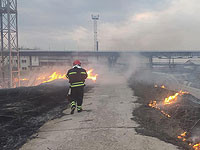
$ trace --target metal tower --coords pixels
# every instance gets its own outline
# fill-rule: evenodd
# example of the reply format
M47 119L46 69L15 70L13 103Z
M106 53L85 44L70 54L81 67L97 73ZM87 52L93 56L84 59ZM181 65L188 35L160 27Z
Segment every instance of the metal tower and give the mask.
M92 15L92 19L94 22L94 51L97 51L98 53L98 46L97 33L97 22L99 19L99 15Z
M18 41L18 21L17 4L17 0L0 0L0 26L1 36L0 34L1 40L1 65L2 77L4 84L5 87L10 87L10 88L18 86L20 86L20 66L19 68L20 62L19 56Z

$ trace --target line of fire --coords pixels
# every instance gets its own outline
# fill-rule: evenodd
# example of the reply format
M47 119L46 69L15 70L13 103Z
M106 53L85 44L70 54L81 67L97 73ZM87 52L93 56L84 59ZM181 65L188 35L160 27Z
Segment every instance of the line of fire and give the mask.
M172 105L177 105L177 101L181 101L181 97L184 95L186 95L190 93L186 91L180 91L176 93L165 98L161 101L158 104L156 100L149 101L151 102L148 105L148 106L157 110L161 112L160 113L166 117L168 117L170 120L171 116L173 119L173 113L168 113L167 110L168 112L170 108L166 108L169 107ZM193 143L189 137L188 135L190 131L185 132L187 131L184 132L177 136L177 138L188 144L191 148L195 150L199 150L200 148L200 142ZM160 88L164 89L167 88L163 85L159 86L157 85L153 86L156 88ZM197 124L198 122L199 124L200 120L198 120L192 128L194 128Z

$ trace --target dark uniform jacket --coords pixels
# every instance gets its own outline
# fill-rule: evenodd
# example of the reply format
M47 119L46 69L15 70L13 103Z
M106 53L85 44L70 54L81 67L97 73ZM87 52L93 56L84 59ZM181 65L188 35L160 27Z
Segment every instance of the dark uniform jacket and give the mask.
M85 83L85 80L87 77L88 76L86 70L78 66L74 66L72 69L68 70L66 77L69 79L70 87L73 87L71 88L76 87L85 86L84 81Z

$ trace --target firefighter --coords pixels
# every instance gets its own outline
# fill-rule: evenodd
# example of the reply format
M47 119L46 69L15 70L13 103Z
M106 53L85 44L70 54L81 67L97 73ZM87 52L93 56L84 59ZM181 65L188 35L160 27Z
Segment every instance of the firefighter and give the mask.
M81 62L79 60L75 60L73 63L73 65L72 69L68 70L66 76L69 80L70 86L68 94L70 103L71 103L71 114L74 114L75 109L77 104L77 112L82 112L82 105L83 101L84 89L85 83L84 85L85 80L87 77L88 76L86 70L81 67Z

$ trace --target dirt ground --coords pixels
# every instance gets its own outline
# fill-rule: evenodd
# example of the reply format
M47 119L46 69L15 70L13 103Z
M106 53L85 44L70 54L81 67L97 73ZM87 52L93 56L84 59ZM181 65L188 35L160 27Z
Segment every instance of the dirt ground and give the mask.
M189 94L186 94L178 98L177 103L161 109L171 116L170 118L167 117L160 112L160 110L155 109L148 106L151 100L155 100L159 103L165 98L176 93L177 92L173 91L159 87L155 88L154 84L148 83L148 84L142 80L138 80L137 77L140 73L137 74L135 74L131 79L130 86L134 91L134 95L139 97L137 101L140 105L137 109L134 109L133 114L133 120L139 123L140 126L136 127L136 131L140 134L149 136L156 137L166 142L168 142L178 146L182 149L192 149L188 144L193 142L191 137L192 137L193 132L200 129L200 123L196 123L200 118L200 105L194 102L200 102L197 98ZM187 142L182 142L179 138L178 140L177 136L186 131L187 133Z
M12 89L1 89L0 92L0 149L3 150L17 149L26 142L28 138L40 128L43 124L49 120L63 116L62 111L68 107L68 102L66 97L67 95L68 88L67 84L58 85L48 84L32 87L24 87ZM85 89L87 91L91 88L89 87Z

